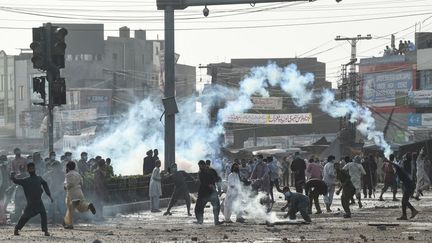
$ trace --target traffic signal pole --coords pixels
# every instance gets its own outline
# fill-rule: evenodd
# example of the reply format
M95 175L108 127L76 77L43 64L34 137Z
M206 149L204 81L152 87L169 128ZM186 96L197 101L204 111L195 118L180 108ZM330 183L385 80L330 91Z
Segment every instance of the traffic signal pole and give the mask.
M48 83L48 102L46 105L44 85L41 86L41 81L34 81L33 92L39 93L43 99L43 103L37 103L37 105L47 106L48 110L47 118L48 138L48 151L50 152L54 151L54 123L53 110L55 106L66 104L66 87L65 80L60 77L60 68L65 68L65 62L64 58L66 46L65 41L65 37L67 34L67 30L58 26L54 26L50 23L45 23L43 27L33 28L33 41L30 46L33 51L32 63L35 69L46 71L46 79Z
M48 110L48 151L50 152L54 151L54 120L53 111L54 107L53 98L53 84L57 77L59 71L52 62L51 53L52 55L51 45L51 40L52 35L51 30L51 23L45 24L45 28L46 46L49 48L46 48L46 53L48 65L46 75L47 73L48 91L48 106L47 104Z

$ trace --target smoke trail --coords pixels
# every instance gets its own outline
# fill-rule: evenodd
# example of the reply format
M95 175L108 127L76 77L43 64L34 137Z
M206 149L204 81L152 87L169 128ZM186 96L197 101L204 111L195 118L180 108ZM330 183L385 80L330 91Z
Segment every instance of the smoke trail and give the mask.
M353 100L349 99L342 101L336 101L334 93L329 90L324 90L320 95L321 100L320 105L321 110L322 110L331 116L335 118L345 117L346 116L350 117L350 123L357 123L357 130L369 140L373 140L375 144L382 148L384 152L385 157L389 158L390 154L392 153L391 146L385 141L383 132L376 130L375 120L372 115L371 111L367 107L363 107Z

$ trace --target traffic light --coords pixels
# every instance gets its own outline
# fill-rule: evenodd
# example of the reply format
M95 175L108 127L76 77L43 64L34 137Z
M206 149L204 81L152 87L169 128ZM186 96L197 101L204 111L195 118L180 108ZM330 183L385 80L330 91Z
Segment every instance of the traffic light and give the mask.
M53 105L56 106L62 105L66 104L66 88L65 79L63 78L57 78L52 84L52 88L51 92Z
M45 102L46 98L45 81L45 78L43 77L34 77L33 80L33 92L36 93L40 94L41 97Z
M59 27L55 26L52 26L51 31L51 53L52 63L58 68L64 68L65 66L65 51L66 47L65 38L68 33L68 31L64 28Z
M33 51L33 56L31 60L35 69L47 70L47 63L46 48L45 33L45 29L44 27L40 27L38 28L33 28L33 41L30 46L30 47Z

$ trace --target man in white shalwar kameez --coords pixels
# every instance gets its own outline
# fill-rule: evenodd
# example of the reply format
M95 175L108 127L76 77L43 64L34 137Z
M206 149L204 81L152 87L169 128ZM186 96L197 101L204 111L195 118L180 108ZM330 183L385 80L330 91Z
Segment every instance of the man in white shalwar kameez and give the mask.
M415 190L416 194L415 198L419 201L419 196L422 195L422 191L428 189L431 183L430 182L429 176L426 171L425 168L425 161L427 158L425 153L424 152L424 148L422 148L416 162L417 168L416 176L417 180L416 184L416 188Z
M81 175L75 170L76 166L75 162L71 161L66 164L67 172L65 178L64 187L66 191L66 202L67 210L64 219L63 225L65 229L73 229L73 215L76 208L80 212L85 212L90 210L94 215L96 212L95 208L92 203L88 203L85 198L82 191L83 179Z
M238 204L241 199L239 194L241 190L241 183L239 175L239 165L238 163L234 163L231 168L230 171L232 172L228 175L227 182L227 189L226 196L224 202L224 212L225 222L231 222L231 214L232 212L236 213L236 222L241 222L243 224L244 220L241 216L241 211Z
M351 181L356 191L355 193L358 200L359 207L362 208L361 197L361 188L362 190L361 183L361 179L363 175L366 175L366 172L363 167L361 163L361 157L359 156L355 156L353 160L353 162L350 162L343 167L343 170L349 171L348 172L351 178Z
M160 197L162 194L161 183L161 179L160 170L161 162L162 161L158 160L155 163L155 167L153 170L150 181L149 188L149 195L151 202L151 212L161 212L159 209L159 205Z

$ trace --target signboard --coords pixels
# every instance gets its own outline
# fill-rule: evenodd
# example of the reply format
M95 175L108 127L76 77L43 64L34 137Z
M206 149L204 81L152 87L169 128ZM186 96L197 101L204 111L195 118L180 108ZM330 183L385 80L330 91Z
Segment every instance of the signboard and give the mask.
M410 113L408 117L408 126L411 127L432 127L432 113Z
M421 90L417 91L412 91L408 93L409 100L409 104L415 106L419 107L430 106L432 105L432 90Z
M61 120L64 122L83 121L94 120L97 118L97 110L96 108L92 108L90 109L70 110L65 110L61 111Z
M242 113L238 114L234 114L228 117L225 122L228 123L252 124L264 124L279 125L302 124L312 124L312 113L281 114L257 114Z
M368 58L364 58L360 59L360 65L375 65L382 64L397 63L401 63L405 62L405 55L390 55L392 56L378 57Z
M80 146L84 146L88 144L93 138L93 136L88 134L84 134L86 135L75 135L77 136L71 135L64 135L63 138L63 148L66 149L75 149Z
M404 71L400 72L392 72L372 73L363 75L363 102L375 106L380 107L391 106L395 106L396 92L405 92L412 89L413 76L412 71Z
M257 110L281 110L282 108L283 101L282 97L270 97L266 98L260 97L252 97L251 100L253 104L253 105L252 109Z

